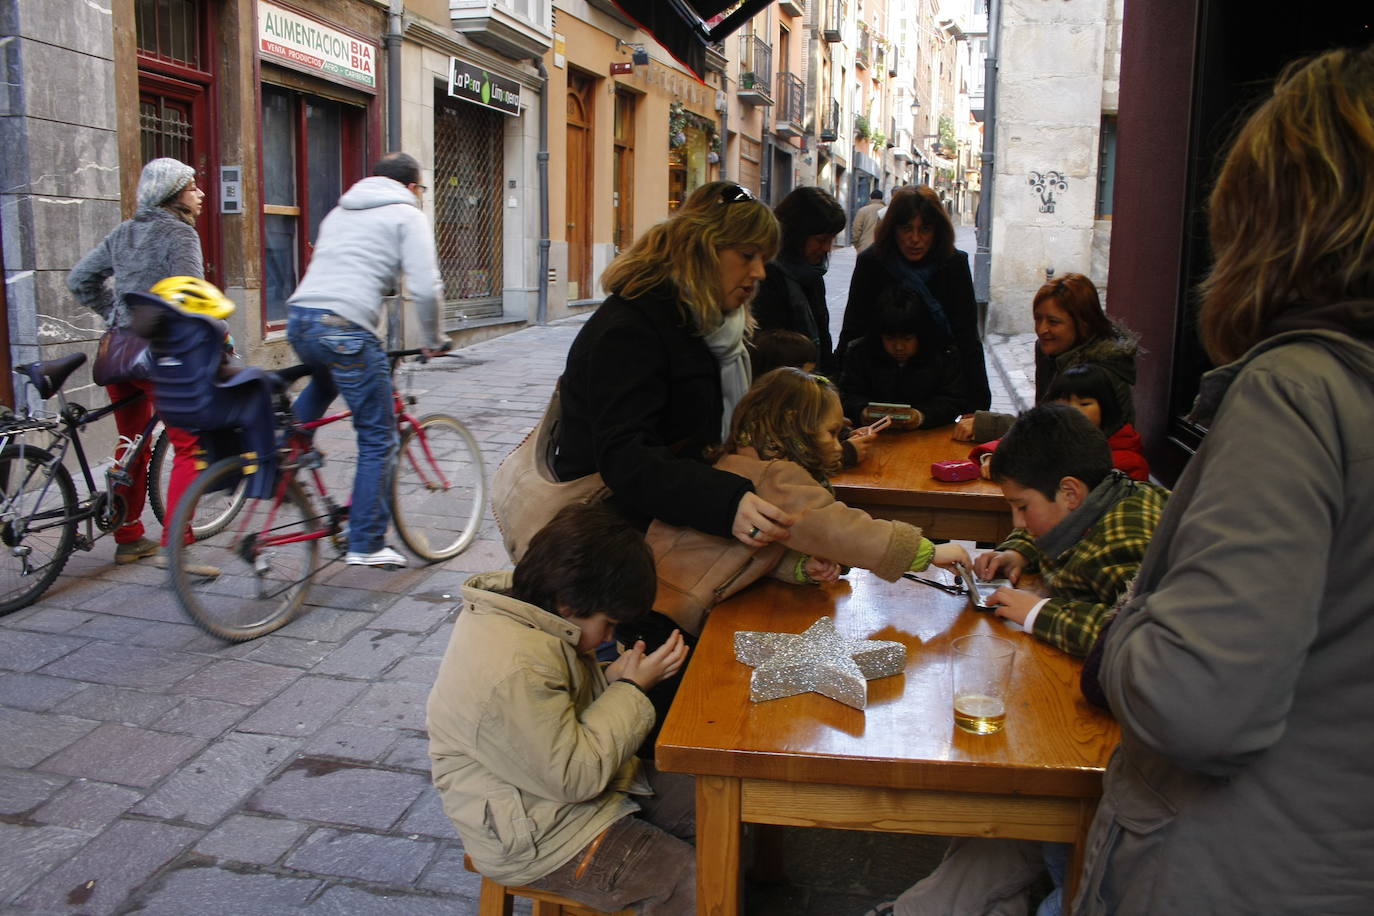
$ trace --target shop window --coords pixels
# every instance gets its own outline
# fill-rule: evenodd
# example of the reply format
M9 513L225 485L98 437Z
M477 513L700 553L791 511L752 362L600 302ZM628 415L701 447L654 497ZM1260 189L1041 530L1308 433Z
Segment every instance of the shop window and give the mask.
M324 217L336 204L345 189L363 175L364 121L362 108L272 85L262 85L263 278L263 326L280 327L287 318L287 300L302 278Z

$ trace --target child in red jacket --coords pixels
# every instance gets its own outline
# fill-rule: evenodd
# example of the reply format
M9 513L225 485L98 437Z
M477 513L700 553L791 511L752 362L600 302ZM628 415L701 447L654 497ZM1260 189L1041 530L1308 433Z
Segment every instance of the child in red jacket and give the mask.
M1059 401L1078 408L1107 434L1114 466L1135 480L1148 481L1150 472L1149 465L1143 453L1143 441L1131 423L1122 423L1121 409L1108 376L1102 368L1091 364L1084 364L1064 371L1056 377L1046 393L1045 402ZM988 477L988 463L1000 440L994 440L975 447L970 453L969 458L980 463L983 477Z

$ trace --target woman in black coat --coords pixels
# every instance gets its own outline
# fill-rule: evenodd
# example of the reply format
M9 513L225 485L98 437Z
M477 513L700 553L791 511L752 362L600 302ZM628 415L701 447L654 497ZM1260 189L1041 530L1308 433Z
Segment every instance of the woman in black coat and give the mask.
M986 410L991 402L982 342L977 323L977 311L967 253L954 248L954 229L934 190L926 186L897 190L877 231L874 244L859 254L850 284L849 296L836 353L844 353L850 342L871 334L877 317L877 304L884 289L896 285L916 295L923 302L932 320L953 342L958 351L968 400L961 411Z
M599 471L612 494L613 505L642 528L655 519L760 546L785 538L792 518L755 494L748 479L712 468L704 452L722 441L734 406L751 383L744 339L750 301L778 244L778 225L770 210L734 182L712 182L697 190L673 217L649 229L605 271L601 283L612 293L579 333L570 350L560 387L562 416L555 470L563 481Z
M781 229L781 248L776 258L767 264L765 278L751 306L759 330L785 329L802 333L816 345L818 370L825 374L837 372L840 358L833 352L824 278L833 240L846 224L845 212L831 195L821 188L807 186L794 189L773 210Z

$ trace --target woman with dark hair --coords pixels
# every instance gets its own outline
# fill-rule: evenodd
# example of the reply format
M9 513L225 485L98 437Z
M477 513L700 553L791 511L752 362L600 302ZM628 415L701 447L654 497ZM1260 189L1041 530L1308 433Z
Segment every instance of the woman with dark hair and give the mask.
M1107 768L1072 912L1086 916L1167 913L1368 914L1374 894L1374 772L1365 749L1374 701L1374 628L1369 585L1362 574L1374 557L1374 383L1374 47L1333 51L1290 67L1236 135L1208 201L1213 267L1201 290L1200 338L1218 368L1204 376L1192 417L1208 434L1180 477L1129 597L1098 645L1098 681L1085 677L1085 690L1104 699L1121 725L1121 743Z
M781 245L778 255L767 264L765 277L752 304L753 316L760 330L786 329L804 334L816 344L820 372L833 374L839 360L833 351L824 279L834 238L844 229L846 222L844 211L832 196L819 187L797 187L773 209L781 230Z
M1138 342L1134 333L1105 314L1094 282L1082 274L1068 273L1041 286L1033 298L1033 317L1036 334L1035 363L1036 404L1043 403L1051 386L1060 374L1075 366L1094 365L1101 367L1109 376L1124 423L1134 422L1132 390L1136 377L1136 358L1139 352ZM957 424L954 436L957 440L983 442L1003 436L1016 418L1011 415L979 410L971 417L966 417Z
M991 403L983 347L977 323L977 311L967 253L954 248L954 229L933 188L924 186L897 189L876 232L875 243L858 255L836 353L843 354L850 342L872 334L877 316L877 305L881 292L889 286L902 287L919 298L934 323L958 350L968 399L962 411L986 410Z

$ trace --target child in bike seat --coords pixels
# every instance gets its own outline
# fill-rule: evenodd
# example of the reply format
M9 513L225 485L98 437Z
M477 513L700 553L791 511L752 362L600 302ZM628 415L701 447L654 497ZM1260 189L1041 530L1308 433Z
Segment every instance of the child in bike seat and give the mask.
M254 499L267 496L275 476L275 426L272 402L273 378L264 369L242 365L235 355L225 319L234 311L234 303L212 284L198 278L183 276L162 279L147 293L126 294L133 332L149 339L153 365L151 378L158 412L166 422L199 432L207 463L233 454L244 454L253 459L248 466L258 471L249 477L248 495Z

